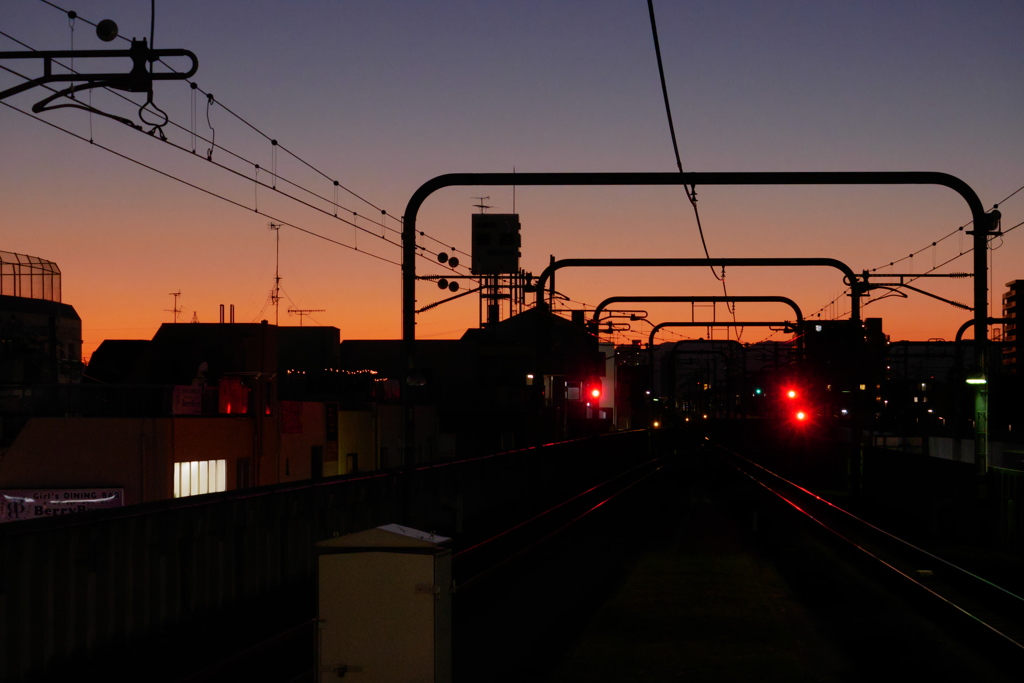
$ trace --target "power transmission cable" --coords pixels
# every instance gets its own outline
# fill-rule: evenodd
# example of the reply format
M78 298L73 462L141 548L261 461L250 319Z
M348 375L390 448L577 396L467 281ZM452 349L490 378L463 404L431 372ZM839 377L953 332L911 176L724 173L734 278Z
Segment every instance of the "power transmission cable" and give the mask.
M296 154L223 103L212 96L212 94L205 91L192 80L185 79L193 89L206 96L209 102L218 106L256 133L311 170L329 181L355 198L380 212L383 217L390 216L401 224L401 219L396 218L385 210L341 183ZM383 229L396 233L400 235L402 230L391 228L382 222L378 222L367 216L363 216L370 221L378 225ZM421 231L420 236L430 240L437 244L444 245L451 244L433 237ZM45 4L65 14L69 14L68 11L48 0L39 0ZM285 181L311 194L312 194L329 203L328 199L314 192L289 181ZM158 62L173 72L177 70L159 58ZM90 25L95 27L96 23L77 15L78 19ZM469 256L468 252L449 246L450 250ZM177 124L172 124L183 131L188 132L184 127ZM116 36L122 40L130 42L128 38ZM238 157L222 147L214 146ZM155 8L150 20L154 22ZM253 162L239 158L254 166ZM124 100L133 101L128 98L121 96ZM151 24L151 41L153 28ZM212 139L209 143L213 145ZM29 49L34 49L26 46Z
M910 259L920 254L930 248L934 248L940 243L953 236L964 232L974 221L968 221L968 222L947 234L905 257L890 262L889 264L880 266L870 270L869 272L877 272L883 268L890 267ZM1023 190L1024 186L1021 186L1001 201L995 204L993 208L997 208ZM969 249L962 253L969 253Z
M923 275L931 273L947 265L960 258L969 254L973 251L973 247L961 252L945 261L934 266L921 274ZM819 314L826 310L829 307L848 295L850 290L848 288L831 301L820 308L809 316L808 318ZM1024 225L1024 221L1023 221L1011 227L1001 231L1001 235L990 237L989 244L998 237L1001 241L1003 237L1014 230ZM887 294L873 299L872 299L864 303L862 307L879 300L893 295L891 294ZM1022 187L1010 195L1007 199L1023 189L1024 189L1024 185ZM908 283L920 278L918 276L908 280ZM774 333L762 341L766 341L776 334ZM1001 247L988 247L992 250L997 249ZM962 228L958 228L953 234Z
M263 216L273 221L322 240L347 248L400 267L402 263L363 250L359 250L349 245L264 212L256 210L237 201L178 177L94 141L90 141L81 135L13 106L6 102L0 101L2 105L90 144L116 156L126 160L192 188L228 203Z
M672 115L656 22L653 0L648 0L649 15L661 86L677 169L682 175L684 172ZM687 194L694 213L701 242L706 258L711 259L708 249L697 204L695 186L691 185ZM710 267L713 276L722 283L724 297L728 295L725 279L724 266L721 277L715 272L714 268ZM727 308L732 314L734 323L736 320L735 305L726 304ZM740 337L741 333L736 334Z
M968 221L937 240L903 258L892 261L886 265L880 266L869 271L874 273L884 268L891 267L904 261L909 260L930 248L934 248L940 243L954 235L963 233L967 227L971 225L974 221ZM962 250L958 254L922 273L929 274L973 251L973 246ZM820 308L809 316L810 317L818 315L849 294L848 287L834 299ZM1008 195L1002 200L994 205L994 209L1002 205L1019 193L1024 190L1024 184ZM1017 225L1002 231L1001 235L994 236L989 239L989 245L997 237L1001 238L1010 232L1024 224L1019 222ZM893 294L887 294L882 297L878 297L865 303L865 305L883 298L887 298ZM908 284L920 278L916 277L907 281ZM991 251L1000 247L988 246Z
M330 216L331 213L306 201L266 183L255 181L262 186L308 207ZM325 197L298 184L276 174L271 175L276 178L295 188L331 204L336 208L349 209L333 203ZM333 217L359 230L395 246L401 245L335 214ZM222 146L216 147L236 159L252 167L258 171L263 170L258 164ZM228 172L247 180L252 179L238 170L208 158L208 162ZM195 151L173 142L164 136L159 140L179 150L194 155ZM2 69L30 81L28 76L7 67L0 65ZM192 136L214 146L213 140L209 140L198 134L192 132ZM133 104L137 104L129 98L114 91L108 92ZM22 42L0 31L0 35L7 37L25 47L33 49ZM189 133L184 127L168 119L168 123L184 132ZM382 228L387 228L382 224L366 216L369 221L378 225ZM52 91L57 92L52 88L43 86ZM397 230L391 229L391 231L400 234ZM352 211L353 215L360 215L356 212Z
M331 213L319 207L314 206L308 202L288 193L278 189L267 183L258 181L258 173L260 169L259 165L225 148L219 147L231 156L247 164L251 164L256 169L257 177L253 179L241 172L222 163L213 161L212 159L207 159L207 161L222 169L243 179L247 180L253 180L255 184L275 192L306 206L349 225L356 229L381 240L393 246L400 247L399 243L390 240L383 236L378 234L344 218ZM175 143L163 136L156 138L182 152L189 152L194 156L194 152L183 146ZM282 180L292 186L302 190L325 201L330 201L325 198L301 186L286 179L282 178ZM4 32L0 31L0 34L28 49L34 51L34 48ZM22 78L30 81L29 77L5 66L0 65L0 68ZM345 244L331 240L355 251L368 254L377 257L372 252L368 252L355 246ZM293 224L289 223L287 225L302 231L308 232L313 235L327 239L331 239L310 231L308 231ZM133 104L137 104L132 100L124 96L117 92L106 89L113 94L118 97ZM173 126L187 133L189 132L182 126L176 123L172 122L168 119ZM112 151L95 142L90 135L89 142L109 151ZM14 107L8 104L9 107L34 118L38 118ZM436 253L421 246L420 249L425 252L436 256ZM382 228L387 227L382 224L375 221L371 218L367 217L369 221L381 226ZM198 138L212 145L212 140L207 140L199 134ZM76 136L80 137L70 131L63 129L58 126L54 127ZM432 262L432 259L428 259L421 253L417 253L420 257ZM186 182L169 174L166 175L182 182ZM269 215L258 211L258 206L254 211L263 215ZM53 88L43 85L47 89L56 92ZM231 202L241 206L245 206L237 202ZM353 215L359 216L358 212L353 212ZM382 259L393 263L395 262L388 259ZM422 231L420 236L426 236ZM220 196L215 193L209 192L216 196ZM196 186L192 186L198 189L203 189ZM439 240L433 240L442 244ZM125 157L132 161L136 160ZM221 197L229 202L226 198ZM139 130L137 127L135 130Z

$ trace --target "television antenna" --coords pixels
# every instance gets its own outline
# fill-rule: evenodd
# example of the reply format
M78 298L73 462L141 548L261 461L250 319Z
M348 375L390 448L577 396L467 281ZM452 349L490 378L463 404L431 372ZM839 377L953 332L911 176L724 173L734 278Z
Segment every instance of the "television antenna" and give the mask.
M476 204L472 205L480 209L480 213L483 214L487 208L494 208L490 205L484 204L484 200L488 200L490 199L489 195L484 197L471 197L474 199L478 200Z
M173 297L174 303L172 309L163 309L167 312L173 312L173 323L178 323L178 315L182 310L178 305L178 300L181 294L180 290L168 294Z
M289 308L287 311L288 313L300 316L300 327L304 326L302 322L304 317L308 316L314 313L325 312L325 309L295 309Z

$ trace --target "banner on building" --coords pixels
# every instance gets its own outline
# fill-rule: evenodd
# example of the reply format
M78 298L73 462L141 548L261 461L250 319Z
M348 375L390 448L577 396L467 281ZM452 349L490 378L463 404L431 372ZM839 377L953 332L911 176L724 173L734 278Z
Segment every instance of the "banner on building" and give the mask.
M0 490L0 523L7 522L48 517L55 517L103 508L122 507L124 503L124 491L118 487L107 489L44 489Z

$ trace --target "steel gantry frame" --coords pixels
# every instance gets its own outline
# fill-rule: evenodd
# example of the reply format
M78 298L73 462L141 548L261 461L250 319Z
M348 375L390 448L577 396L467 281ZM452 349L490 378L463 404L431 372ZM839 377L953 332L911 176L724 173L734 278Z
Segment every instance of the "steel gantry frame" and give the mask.
M537 305L543 305L543 289L549 284L549 302L554 294L554 275L557 270L570 267L699 267L750 266L773 267L787 266L808 267L824 266L838 269L844 274L844 278L851 288L851 320L860 321L860 299L863 292L863 288L855 273L847 264L833 258L787 258L755 257L753 258L586 258L557 260L548 265L538 278L536 287L537 291ZM795 305L788 299L783 303L788 303L795 309ZM707 301L714 297L706 297Z
M402 397L404 421L404 467L413 466L415 458L415 426L412 401L409 395L410 379L417 379L415 363L415 308L417 215L424 201L437 190L458 186L594 186L763 185L938 185L954 190L965 200L971 213L974 256L974 324L976 356L984 373L988 335L987 242L998 219L996 213L986 214L980 200L974 190L962 180L949 174L928 171L890 172L870 172L686 172L538 173L455 173L438 176L424 183L410 197L403 217L402 240L402 335L405 366ZM979 385L976 401L976 453L987 460L987 391L984 385Z
M655 348L654 341L657 333L663 329L673 327L704 327L707 323L690 321L669 321L654 325L649 335L647 345L649 368L649 383L652 393L654 389L655 366ZM723 321L720 325L724 327L786 327L792 324L786 321L767 321L733 322Z
M738 303L781 303L789 306L795 313L798 325L802 324L803 320L802 312L796 302L789 298L781 296L690 296L686 295L674 296L644 296L615 296L607 298L598 304L592 315L591 325L597 325L600 321L600 314L609 306L615 303L672 303L676 302L711 303L727 302Z

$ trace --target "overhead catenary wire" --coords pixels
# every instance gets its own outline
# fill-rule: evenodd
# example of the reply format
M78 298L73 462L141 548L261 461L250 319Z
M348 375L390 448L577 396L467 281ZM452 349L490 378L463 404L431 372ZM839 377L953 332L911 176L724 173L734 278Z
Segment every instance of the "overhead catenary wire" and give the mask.
M671 109L657 27L653 0L648 0L648 7L653 40L666 114L677 168L680 174L684 173L682 162ZM704 233L697 203L695 186L690 185L687 195L693 210L701 242L706 258L711 259ZM728 296L724 267L721 276L714 272L714 268L710 267L713 276L721 282L724 296ZM727 302L727 308L732 314L734 323L736 320L735 304L730 306Z
M257 171L263 171L287 184L355 215L359 213L345 207L335 204L325 197L275 173L269 172L258 164L222 146L216 145L213 140L191 131L169 119L168 124L220 150ZM315 210L328 214L325 210L273 186L273 182L260 184L264 187ZM397 242L389 240L340 216L333 216L339 220L394 245L399 246ZM244 178L251 179L243 173L222 163L209 158L208 162L224 170ZM195 150L173 142L166 138L157 138L161 141L177 149L195 155ZM29 77L5 66L0 65L2 69L27 80ZM31 50L33 48L1 31L0 34ZM131 103L136 104L133 100L115 91L108 91L112 94ZM383 228L387 226L367 217L369 221ZM401 234L399 230L390 229L397 234ZM52 88L42 86L52 91L57 92Z
M974 221L969 221L936 240L913 252L907 256L869 270L869 272L876 272L884 268L891 267L908 260L912 260L914 256L916 256L931 248L933 248L947 239L955 235L962 234ZM993 208L997 208L1005 203L1019 193L1024 190L1024 184L1011 193L1001 201L995 204ZM961 252L968 253L972 250L970 249Z
M940 263L934 265L928 270L918 275L927 275L940 269L956 260L973 252L973 246ZM808 318L816 316L820 318L820 314L834 304L841 300L849 294L850 290L847 288L835 298L808 316ZM1024 220L1008 228L1002 230L1000 235L996 235L989 238L989 245L997 238L1001 240L1007 234L1024 225ZM891 293L865 302L862 306L862 308L876 301L892 296ZM1023 186L1009 195L1006 199L999 203L999 205L1003 204L1008 199L1023 190ZM967 226L963 226L949 234L955 234ZM907 281L908 283L919 279L919 277L915 277ZM766 341L775 335L776 332L761 341ZM990 247L988 249L993 250L1000 247ZM897 260L892 263L898 263Z
M902 262L909 260L927 250L934 248L939 244L955 235L962 234L974 221L967 222L934 241L903 258L892 261L885 265L869 270L870 273L875 273L882 269L894 266ZM941 263L934 264L931 268L921 273L921 275L926 275L934 272L960 258L973 252L973 246L961 250L955 255ZM835 298L807 317L817 316L849 294L849 287ZM997 208L1024 190L1024 184L995 204L993 208ZM1001 238L1024 223L1019 223L1010 228L1002 230L1001 234L990 237L988 242L989 246L997 238ZM885 297L880 297L864 303L866 305ZM915 277L907 281L912 282L919 278ZM989 249L999 248L990 246ZM879 274L885 276L884 272Z
M94 141L90 141L83 136L28 112L22 110L6 102L0 101L0 105L4 106L54 128L116 156L211 196L236 206L258 214L298 231L320 239L358 252L400 267L401 263L370 252L358 250L347 244L261 211L255 210L237 201L224 196L131 157L125 154Z
M257 188L261 186L307 207L343 222L358 230L383 241L391 246L400 247L399 243L349 220L314 205L294 195L275 187L270 183L259 180L259 171L268 172L257 164L226 148L214 145L213 140L209 140L198 134L193 134L199 139L223 151L232 157L253 167L255 177L251 177L238 170L220 162L207 158L207 162L221 169L248 181L253 181ZM243 204L188 182L182 179L140 162L97 143L91 135L87 142L165 175L178 181L241 207L248 208ZM330 241L345 247L391 263L398 262L377 255L364 249L335 240L298 226L293 223L285 222L287 226ZM173 142L164 136L158 137L147 135L147 136L161 141L180 151L195 155L194 149ZM329 202L326 198L287 179L274 175L287 184L319 198ZM0 30L0 34L27 49L35 51L31 46ZM0 65L1 69L29 81L30 77L6 66ZM50 122L15 107L5 102L9 108L46 123ZM118 92L103 88L119 98L137 106L136 102ZM56 125L50 124L55 128L84 140L82 136ZM168 119L171 125L187 134L191 134L188 129ZM269 214L259 211L257 204L251 209L256 213L272 218ZM365 217L370 222L384 228L383 224L369 217ZM421 246L420 250L436 257L436 253ZM52 92L57 92L54 88L44 85L42 86ZM423 254L418 252L419 257L426 258ZM446 244L432 238L436 243ZM352 210L354 216L361 215ZM135 131L144 132L137 128L133 127ZM400 234L400 230L390 230ZM46 4L53 6L51 2Z
M208 104L216 105L247 127L301 164L358 200L378 211L382 217L382 221L363 215L369 221L385 230L401 235L401 230L386 225L383 220L390 217L401 225L402 220L332 177L303 158L272 136L266 133L191 80L185 79L192 89L207 97ZM468 252L451 246L449 241L440 240L420 230L420 236L430 240L436 244L445 245L447 249L469 256ZM286 182L330 204L331 200L313 191L282 178ZM255 163L241 157L220 146L214 144L212 140L203 140L210 144L212 149L220 149L255 167ZM67 15L69 11L48 0L39 0L46 5ZM173 72L177 70L159 58L158 63ZM94 27L96 23L78 15L78 19ZM193 132L174 122L175 127L188 134ZM339 204L339 208L351 213L357 213ZM110 92L134 103L131 99L112 91ZM117 36L121 40L131 42L127 37ZM28 50L32 48L23 44ZM275 174L274 178L281 178Z

